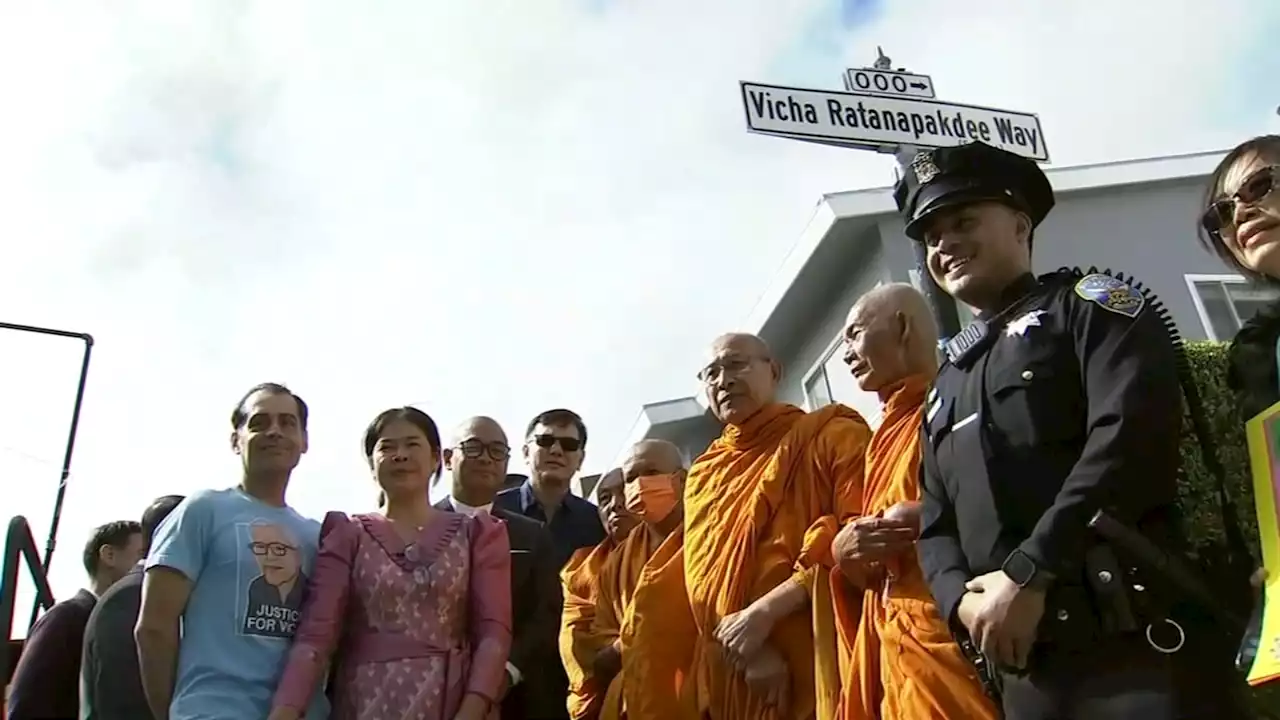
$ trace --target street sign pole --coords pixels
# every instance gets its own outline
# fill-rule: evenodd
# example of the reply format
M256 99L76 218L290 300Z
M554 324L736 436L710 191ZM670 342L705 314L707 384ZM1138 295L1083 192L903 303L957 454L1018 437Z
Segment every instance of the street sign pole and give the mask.
M776 86L744 81L739 83L747 129L751 133L830 146L896 155L899 173L911 172L909 166L918 151L962 145L977 141L1037 162L1048 163L1050 156L1039 117L1033 113L941 101L937 97L931 77L893 67L891 59L880 49L872 67L848 68L842 76L843 91ZM960 332L959 314L955 301L940 288L929 273L924 244L912 241L917 277L913 280L930 304L943 343Z
M939 335L939 346L943 345L960 332L958 308L953 297L948 294L937 284L928 268L927 257L927 250L924 243L909 239L916 263L918 286L930 306ZM913 146L900 146L895 154L898 164L897 172L900 177L909 171L911 161L920 149Z
M938 332L940 347L960 332L960 328L958 309L954 299L939 286L928 269L927 250L923 242L910 240L915 260L919 288L930 306ZM920 148L910 145L900 145L892 149L897 161L897 171L894 184L909 172L911 163ZM882 48L877 47L878 56L872 69L884 71L891 69L891 59L883 53ZM846 73L846 86L850 83L848 79L850 73ZM898 72L905 73L905 69L898 69Z

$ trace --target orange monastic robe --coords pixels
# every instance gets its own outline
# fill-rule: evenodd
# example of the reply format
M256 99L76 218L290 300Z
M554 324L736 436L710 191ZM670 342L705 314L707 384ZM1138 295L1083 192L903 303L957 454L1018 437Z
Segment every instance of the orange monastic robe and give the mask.
M984 720L999 717L995 707L982 690L975 672L956 644L945 622L940 617L913 553L886 564L891 576L858 594L837 572L831 574L833 598L842 650L848 653L852 664L844 678L839 720ZM920 500L918 474L922 455L920 441L924 400L928 382L924 377L913 377L884 391L884 417L867 450L864 498L866 515L878 514L901 502Z
M581 549L574 554L561 573L564 606L559 641L560 657L569 679L568 712L572 720L581 720L598 717L604 698L603 688L597 688L592 677L592 662L596 653L604 644L592 634L599 575L606 561L617 546L607 539L595 547Z
M690 720L696 717L691 701L692 693L685 687L691 664L696 633L686 594L683 561L683 528L679 528L653 548L653 534L642 524L611 555L602 569L598 586L593 634L605 643L620 639L622 670L612 681L605 696L600 716L602 720Z
M832 626L828 573L833 561L829 548L840 518L860 514L864 453L872 431L854 410L835 404L809 414L791 405L774 404L763 409L741 426L730 426L691 467L685 491L685 578L699 641L695 649L694 668L698 708L710 720L827 720L833 716L839 693L835 634ZM776 624L768 642L784 657L790 671L791 703L788 713L780 713L766 704L723 659L712 635L721 619L744 608L793 576L810 591L811 611L793 613Z

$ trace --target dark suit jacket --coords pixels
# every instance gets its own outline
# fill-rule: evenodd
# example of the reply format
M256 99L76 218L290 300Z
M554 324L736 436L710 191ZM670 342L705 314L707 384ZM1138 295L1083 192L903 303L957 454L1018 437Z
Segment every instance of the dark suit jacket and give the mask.
M8 710L8 720L45 720L76 719L79 709L80 652L87 621L97 599L89 591L81 590L73 597L57 604L41 617L32 628L14 673Z
M152 716L142 689L137 649L133 633L139 612L142 586L144 574L141 567L136 567L103 594L89 617L85 630L81 668L81 720L149 720Z
M502 720L557 720L567 717L567 680L559 657L558 640L563 601L551 536L542 523L494 506L492 514L505 522L511 547L513 638L509 661L521 673L521 682L510 690L503 703ZM453 510L448 498L437 504L440 509Z

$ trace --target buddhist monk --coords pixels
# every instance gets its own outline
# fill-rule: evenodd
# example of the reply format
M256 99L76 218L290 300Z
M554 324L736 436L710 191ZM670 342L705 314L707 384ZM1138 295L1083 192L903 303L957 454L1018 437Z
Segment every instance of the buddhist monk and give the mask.
M840 570L831 577L840 641L850 650L851 666L844 679L839 718L843 720L908 719L913 720L996 719L997 709L982 691L974 669L965 659L937 611L912 549L920 527L918 474L921 458L920 438L926 393L937 371L937 333L926 300L909 284L884 285L863 296L850 311L845 332L846 352L844 358L861 389L878 394L884 406L883 418L867 449L863 497L864 515L842 527L831 549Z
M600 572L606 562L640 521L626 509L623 491L623 477L620 468L603 473L598 485L597 496L601 521L606 530L606 539L593 548L584 548L577 550L561 573L564 604L559 642L560 656L569 678L568 713L575 720L593 720L599 717L607 682L602 685L594 677L594 668L601 650L612 642L611 638L602 639L592 634Z
M647 440L631 446L622 465L626 509L640 519L640 525L606 561L600 575L593 632L598 638L612 638L596 665L597 681L610 680L600 720L694 720L691 688L686 688L696 634L686 595L683 559L683 490L686 472L679 449L669 441Z
M782 367L763 340L748 334L728 334L713 341L700 376L711 411L724 427L721 435L691 466L685 488L685 578L699 640L694 659L695 695L699 712L711 720L799 720L832 718L840 691L828 574L834 561L830 552L839 519L860 514L864 453L872 431L854 410L835 404L810 413L775 400Z

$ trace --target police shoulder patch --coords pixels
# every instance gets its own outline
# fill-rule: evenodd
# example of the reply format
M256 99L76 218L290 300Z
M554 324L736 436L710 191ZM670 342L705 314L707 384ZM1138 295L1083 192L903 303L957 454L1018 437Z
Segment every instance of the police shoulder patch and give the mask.
M1109 311L1132 318L1140 313L1146 302L1142 292L1133 288L1126 283L1110 275L1102 273L1090 273L1079 279L1075 286L1075 292L1080 298L1092 302Z

